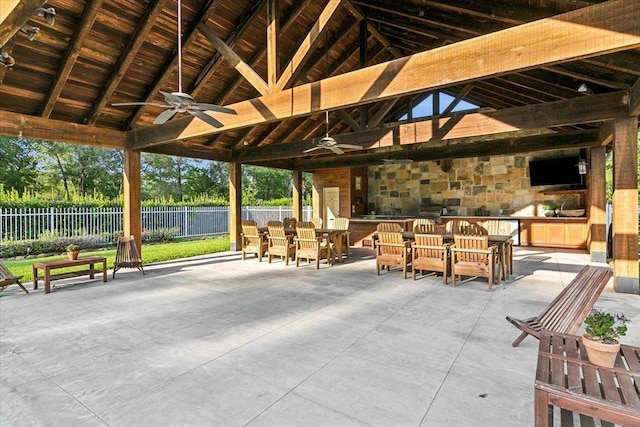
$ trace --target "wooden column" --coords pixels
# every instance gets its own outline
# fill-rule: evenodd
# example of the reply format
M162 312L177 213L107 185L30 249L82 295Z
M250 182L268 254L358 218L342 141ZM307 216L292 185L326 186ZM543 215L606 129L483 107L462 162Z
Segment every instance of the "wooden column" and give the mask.
M141 235L142 231L141 214L141 174L140 151L125 149L124 154L123 183L124 199L124 209L123 213L124 219L124 236L133 235L137 246L142 255L142 244Z
M230 179L229 192L229 224L230 246L230 250L235 251L241 250L241 238L240 234L242 229L241 227L242 215L242 167L240 163L230 163L229 173Z
M614 123L613 149L614 154L613 175L613 246L614 268L614 287L616 292L640 294L638 258L638 200L637 177L637 131L638 117L624 119L617 119Z
M606 148L602 146L590 149L590 168L587 176L588 188L589 189L587 206L588 210L589 243L589 250L592 262L606 262L607 258L606 247L606 206L605 183L605 160Z
M280 74L278 57L277 52L277 40L279 29L277 12L278 6L278 0L268 0L267 3L267 83L270 90L274 91Z
M293 215L298 221L302 221L302 200L303 196L302 179L302 171L292 171L293 175L292 197L293 205Z

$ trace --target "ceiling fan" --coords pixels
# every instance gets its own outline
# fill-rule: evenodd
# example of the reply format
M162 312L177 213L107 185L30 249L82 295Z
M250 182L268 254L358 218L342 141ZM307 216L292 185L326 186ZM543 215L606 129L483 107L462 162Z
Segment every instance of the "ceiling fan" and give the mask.
M224 126L221 122L214 118L204 113L204 111L212 111L229 114L238 114L233 109L213 104L203 103L199 103L190 95L182 91L182 61L181 20L181 0L177 0L177 36L178 58L178 92L171 92L159 91L165 97L165 103L151 102L135 102L113 103L112 106L157 106L167 108L154 119L153 124L162 124L168 121L177 113L188 113L196 117L214 127L218 128Z
M348 144L341 144L337 142L334 138L328 135L328 110L325 113L325 136L319 140L316 144L316 146L309 149L303 151L303 153L308 153L320 149L326 149L331 151L339 155L344 154L344 149L351 150L360 150L363 148L361 146Z
M397 158L399 159L393 158L384 158L380 160L385 164L408 164L413 162L413 160L412 159L404 158Z

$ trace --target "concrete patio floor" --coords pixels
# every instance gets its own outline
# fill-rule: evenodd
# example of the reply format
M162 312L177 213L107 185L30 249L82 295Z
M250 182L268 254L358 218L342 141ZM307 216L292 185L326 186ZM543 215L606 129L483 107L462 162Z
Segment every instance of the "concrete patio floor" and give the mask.
M365 425L386 426L533 426L533 389L538 341L529 337L516 349L510 345L519 332L504 319L507 314L523 318L538 314L588 261L587 253L516 248L515 276L489 293L486 280L472 281L454 288L433 277L403 280L397 270L376 276L373 251L358 247L353 258L334 266L287 266L280 260L270 264L251 258L241 262L239 253L224 253L147 266L145 276L134 270L122 270L108 284L78 278L57 282L55 291L44 296L42 288L27 295L14 285L3 292L0 301L0 426L338 426ZM624 313L634 321L624 342L640 346L640 296L616 294L609 283L595 307Z

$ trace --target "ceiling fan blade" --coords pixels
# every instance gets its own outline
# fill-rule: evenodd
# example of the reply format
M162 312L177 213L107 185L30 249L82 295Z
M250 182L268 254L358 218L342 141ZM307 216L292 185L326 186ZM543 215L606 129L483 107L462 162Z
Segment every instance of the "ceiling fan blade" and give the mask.
M233 109L213 104L203 103L196 103L191 105L193 106L191 107L195 107L200 110L205 111L212 111L229 114L237 115L237 112Z
M173 109L169 109L167 110L166 110L161 113L154 119L153 124L162 124L166 122L172 118L177 112L177 110Z
M329 148L335 153L339 155L344 154L344 151L342 150L336 145L337 146L331 146L327 148Z
M192 115L196 117L210 125L214 127L219 128L224 126L221 122L199 110L188 109L187 112Z
M312 148L302 151L304 152L302 153L306 153L311 152L316 150L326 148L321 146L317 146Z
M140 102L126 102L122 103L113 103L110 105L115 106L150 106L169 107L167 106L169 105L160 103Z
M346 144L339 144L336 146L345 149L360 150L364 148L362 146Z

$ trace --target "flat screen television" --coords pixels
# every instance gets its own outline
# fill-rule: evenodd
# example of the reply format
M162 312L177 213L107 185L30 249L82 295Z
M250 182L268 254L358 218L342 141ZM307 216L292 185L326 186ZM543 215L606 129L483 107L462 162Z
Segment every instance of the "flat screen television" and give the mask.
M580 159L579 156L569 156L567 157L553 158L537 160L531 160L529 164L530 186L554 185L582 185L582 176L579 174L577 165Z

